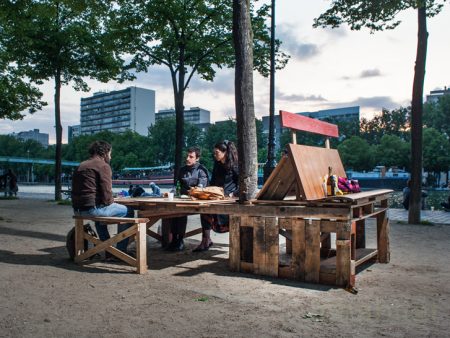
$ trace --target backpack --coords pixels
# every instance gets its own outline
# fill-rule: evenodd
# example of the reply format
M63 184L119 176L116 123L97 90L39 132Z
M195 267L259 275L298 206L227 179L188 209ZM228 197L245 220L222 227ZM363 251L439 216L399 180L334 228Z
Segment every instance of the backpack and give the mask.
M75 227L74 227L67 233L66 240L66 248L70 257L71 260L74 260L75 254ZM84 227L84 232L96 238L98 238L96 234L90 225L91 224L85 224ZM84 250L88 250L88 241L84 239Z
M344 177L338 177L338 187L342 192L347 193L357 193L361 191L358 180L351 180Z
M139 186L135 188L132 193L132 197L138 197L142 195L142 194L146 192L145 191L142 187Z

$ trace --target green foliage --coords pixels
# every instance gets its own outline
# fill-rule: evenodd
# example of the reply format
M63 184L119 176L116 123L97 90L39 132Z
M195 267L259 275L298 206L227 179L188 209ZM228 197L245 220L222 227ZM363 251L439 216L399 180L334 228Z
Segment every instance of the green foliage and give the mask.
M410 161L409 157L410 153L410 144L399 137L395 135L390 134L386 134L381 137L381 140L379 144L375 146L375 157L377 165L383 165L387 167L392 167L409 168Z
M434 128L424 128L423 135L423 145L424 159L423 164L426 171L434 172L447 171L450 169L450 143L447 137Z
M354 136L344 141L338 146L338 150L344 165L347 170L351 169L359 171L366 170L372 170L375 164L374 159L374 150L362 137Z
M439 98L438 102L434 103L428 103L424 104L424 108L423 123L425 127L433 128L450 137L450 95L444 95Z
M424 1L397 0L391 1L333 0L330 8L324 13L314 20L313 27L322 27L331 26L333 29L345 23L348 24L351 30L359 30L364 27L369 29L372 32L396 28L402 21L396 18L398 13L409 8L416 9L423 6ZM446 0L426 0L426 6L427 16L432 17L436 15L441 11L443 4Z
M411 107L407 107L405 108L401 107L390 111L383 108L381 115L376 115L370 120L362 118L360 123L361 133L370 144L380 144L382 136L388 134L390 135L394 135L404 140L409 140L410 138L409 134L410 128Z

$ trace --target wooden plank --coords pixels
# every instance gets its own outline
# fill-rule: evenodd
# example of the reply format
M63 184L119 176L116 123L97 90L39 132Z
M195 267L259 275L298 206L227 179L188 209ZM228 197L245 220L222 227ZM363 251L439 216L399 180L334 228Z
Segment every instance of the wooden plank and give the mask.
M240 266L240 272L247 273L249 273L254 274L253 263L245 262L241 261Z
M322 232L321 235L320 240L321 244L320 249L320 256L323 258L328 258L330 254L331 248L331 234L328 232Z
M244 216L240 216L241 220L240 221L240 258L242 264L243 260L245 262L253 263L253 217Z
M93 248L90 249L78 256L76 256L75 260L76 262L80 262L95 254L104 250L108 247L124 239L133 235L137 232L137 225L134 225L127 229L128 230L123 231L109 239L100 243Z
M194 236L198 234L202 233L202 228L199 228L186 232L184 238L186 238Z
M253 268L255 274L264 275L266 270L266 255L265 232L265 222L264 218L260 217L252 217L253 229Z
M306 245L305 256L305 281L310 282L319 283L320 265L320 221L305 220L305 241Z
M336 231L336 221L331 221L323 220L321 221L320 230L322 232L335 233Z
M136 245L136 258L137 262L136 263L137 273L142 274L144 274L147 270L147 255L146 234L146 230L147 226L146 223L139 223L138 225L137 223Z
M72 217L77 220L86 220L95 221L108 224L117 224L136 223L146 223L150 220L147 218L140 218L118 217L106 217L84 216L76 216L78 215Z
M351 242L350 237L351 225L347 223L337 223L336 244L336 285L346 287L351 285L352 276L351 275Z
M280 110L280 114L282 127L288 128L300 131L304 131L327 136L334 137L339 137L338 126L333 124L329 123L316 119L301 115L295 114Z
M319 278L319 283L321 284L332 285L336 285L336 275L335 273L331 273L323 272L321 270Z
M107 247L103 250L110 253L116 257L123 261L129 265L135 267L137 263L137 260L114 247L110 246L111 247ZM91 236L87 234L85 234L86 239L95 244L96 246L102 243L102 241L97 238Z
M305 220L296 218L292 219L292 264L291 262L293 279L304 281L305 279L305 261L306 253L305 230Z
M76 219L75 222L75 258L84 252L84 223L82 219Z
M366 246L366 242L365 225L365 220L363 219L355 222L356 224L356 234L355 243L356 249L363 248L367 247Z
M257 200L282 200L292 189L292 187L295 183L295 178L294 169L291 164L290 160L285 156L283 156L259 192L256 197Z
M276 217L265 217L265 238L266 250L265 275L273 277L278 277L279 255L279 229Z
M240 253L241 248L240 247L240 223L241 219L239 216L235 216L231 215L230 217L229 240L229 266L231 271L236 271L236 272L240 271L241 256Z
M355 266L358 266L378 256L378 250L374 249L362 248L361 249L357 249L356 252Z
M389 220L387 216L387 211L380 213L377 217L377 237L378 259L379 263L389 263L390 259L390 250L389 235L390 229Z
M378 251L376 249L362 248L356 250L355 261L355 266L358 266L372 259L377 256ZM321 260L321 273L323 272L325 273L336 274L336 256L334 256L329 258Z
M323 180L324 176L328 175L329 169L328 169L331 165L333 174L337 175L341 177L347 177L338 152L336 149L329 149L309 146L288 144L289 158L291 161L296 177L296 181L305 200L314 200L323 199L325 195L323 187Z
M284 279L296 279L293 274L293 271L290 265L288 266L279 266L279 273L278 277Z

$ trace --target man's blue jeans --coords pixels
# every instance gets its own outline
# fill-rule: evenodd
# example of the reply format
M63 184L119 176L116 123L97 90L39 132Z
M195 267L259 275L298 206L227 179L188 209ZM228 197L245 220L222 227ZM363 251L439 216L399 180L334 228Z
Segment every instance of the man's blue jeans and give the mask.
M89 216L106 217L134 217L134 210L123 205L116 203L112 203L112 204L101 208L93 207L87 211L75 212L75 214L82 216L91 215ZM95 222L96 230L100 240L103 241L108 240L110 236L107 226L107 224L103 224L99 222ZM123 252L127 252L128 238L127 238L117 243L117 249ZM132 226L132 224L118 224L118 232L122 232Z

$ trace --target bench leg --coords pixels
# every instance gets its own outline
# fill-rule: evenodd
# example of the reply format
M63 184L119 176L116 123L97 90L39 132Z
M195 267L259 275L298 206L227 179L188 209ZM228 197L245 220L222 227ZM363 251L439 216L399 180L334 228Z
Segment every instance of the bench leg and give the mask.
M141 223L137 224L138 228L136 236L136 263L137 273L142 274L144 274L147 270L147 252L146 245L147 247L146 238L146 230L147 226L146 223Z
M84 252L84 224L83 220L79 219L78 219L76 220L75 221L75 258Z

